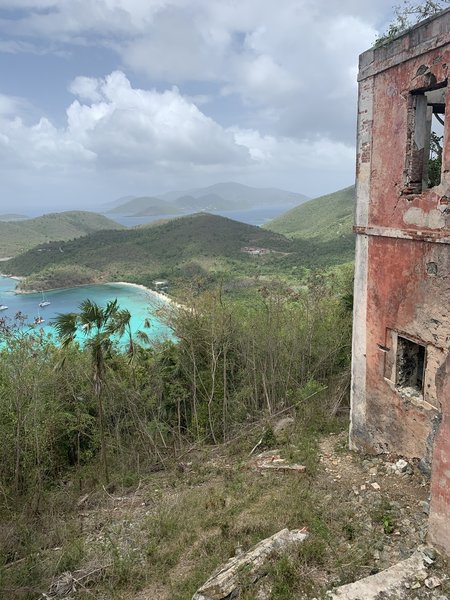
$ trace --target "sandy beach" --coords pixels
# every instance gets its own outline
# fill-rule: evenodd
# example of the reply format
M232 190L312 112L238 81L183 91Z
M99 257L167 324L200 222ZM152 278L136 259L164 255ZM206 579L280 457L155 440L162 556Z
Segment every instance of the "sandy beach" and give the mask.
M182 304L178 303L166 294L150 289L143 285L139 284L132 283L120 281L118 282L108 282L109 284L114 285L120 285L131 286L142 290L149 294L158 298L165 302L166 302L177 308L186 308Z
M73 288L94 285L120 285L133 287L142 290L150 296L153 296L177 308L187 308L182 304L177 302L171 298L166 294L148 288L144 285L121 281L112 281L108 282L98 282L90 284L81 284L77 286L72 286ZM17 290L16 288L15 293L19 295L37 294L43 290ZM0 276L9 278L20 282L24 277L0 273ZM45 292L60 290L64 288L50 288L45 290Z

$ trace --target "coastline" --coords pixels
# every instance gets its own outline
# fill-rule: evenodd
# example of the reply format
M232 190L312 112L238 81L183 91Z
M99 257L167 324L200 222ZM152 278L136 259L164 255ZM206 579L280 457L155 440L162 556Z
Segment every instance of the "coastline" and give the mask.
M134 287L143 291L150 295L154 296L166 303L177 308L186 308L183 304L177 302L168 295L151 289L141 284L122 281L104 281L102 282L96 282L85 284L74 285L69 288L49 288L43 291L48 292L68 289L72 289L80 287L87 287L91 285L120 285ZM21 295L38 294L43 290L19 290L15 289L14 294ZM24 277L0 273L0 277L12 279L16 281L20 281L24 279Z
M114 285L122 285L134 287L142 290L151 295L155 296L161 300L177 308L185 308L182 304L178 303L166 294L153 290L141 284L130 283L128 282L120 281L118 282L107 282L107 284Z

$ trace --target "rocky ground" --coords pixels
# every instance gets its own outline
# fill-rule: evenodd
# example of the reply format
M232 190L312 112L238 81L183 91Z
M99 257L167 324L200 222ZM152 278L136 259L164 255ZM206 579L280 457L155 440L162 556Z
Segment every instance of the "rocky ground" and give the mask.
M52 584L40 598L151 600L188 600L215 569L233 555L247 550L259 541L284 528L307 528L310 538L285 556L276 557L266 566L262 579L242 589L242 600L276 600L325 598L327 591L383 570L409 557L426 542L429 481L416 464L393 456L367 457L348 451L346 431L325 436L313 450L293 431L273 440L273 446L290 464L305 464L306 471L270 471L254 467L254 455L249 458L249 449L222 447L191 451L169 471L151 474L132 489L91 494L78 499L76 522L79 532L77 540L82 550L64 572L54 576ZM401 598L443 600L450 597L450 570L442 557L428 549L429 565L402 584Z

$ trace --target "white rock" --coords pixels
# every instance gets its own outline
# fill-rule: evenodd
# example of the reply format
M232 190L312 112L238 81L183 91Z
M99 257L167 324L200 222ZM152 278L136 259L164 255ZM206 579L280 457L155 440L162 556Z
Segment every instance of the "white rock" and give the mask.
M405 473L407 470L409 465L408 462L403 459L399 459L395 464L395 468L398 472L403 473Z
M441 581L438 577L434 576L430 576L432 577L428 577L425 581L425 586L430 589L434 589L440 586L441 585Z
M194 595L191 600L223 600L234 597L239 594L242 582L242 577L245 573L245 579L249 582L256 582L264 573L264 564L273 556L294 543L304 541L308 535L305 530L293 530L283 529L269 538L263 540L254 546L248 551L232 558L224 565L218 569Z

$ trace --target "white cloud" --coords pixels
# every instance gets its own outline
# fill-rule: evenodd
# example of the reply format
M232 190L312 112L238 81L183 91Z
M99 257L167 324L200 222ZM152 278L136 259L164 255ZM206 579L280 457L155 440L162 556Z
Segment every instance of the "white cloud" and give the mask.
M0 95L0 143L1 169L17 168L44 173L64 172L72 174L84 172L114 179L119 172L125 177L138 177L150 185L154 177L172 187L168 182L184 173L223 178L224 172L243 177L292 172L299 169L330 170L345 169L346 164L353 159L353 148L326 138L305 139L300 141L287 137L263 134L253 129L245 129L237 126L225 128L203 113L188 99L182 96L176 87L163 92L133 88L123 72L116 71L103 78L77 77L70 86L71 91L79 97L67 108L67 121L64 127L58 128L43 116L34 125L27 125L22 118L14 115L15 99Z
M0 95L0 132L3 136L3 149L8 149L9 163L26 164L39 169L53 164L78 169L80 164L90 165L95 162L99 168L108 169L113 167L133 171L145 170L157 166L182 165L186 168L194 166L241 164L251 160L248 149L237 142L233 133L224 129L182 96L176 88L162 92L132 88L123 72L115 71L103 79L78 77L72 83L69 89L80 97L67 108L67 126L59 130L47 118L42 118L34 125L28 126L19 118L14 116L15 99Z
M77 79L71 89L84 97L89 96L94 102L85 105L76 100L68 109L68 131L72 137L97 154L101 163L139 168L145 165L176 163L199 165L224 164L249 161L248 149L236 143L233 136L182 96L177 88L161 92L132 88L129 81L122 72L117 71L103 79Z
M130 193L129 181L140 181L151 193L155 183L167 188L187 184L236 177L251 184L278 185L314 193L302 185L309 178L316 181L319 193L328 179L327 191L353 179L357 55L374 42L378 28L386 19L392 0L225 0L0 0L0 52L11 54L32 53L43 65L49 54L70 55L70 68L76 65L78 45L83 47L83 62L88 51L97 59L67 86L57 67L52 76L61 78L61 87L77 97L66 110L66 122L61 117L63 107L44 102L48 114L43 118L33 116L37 111L25 111L22 99L0 95L0 170L20 165L23 173L52 171L53 163L60 173L89 173L89 183L123 180L125 194ZM105 77L85 77L104 69L120 69ZM139 78L140 87L133 87L125 74ZM112 66L102 67L105 55ZM27 82L27 74L18 76Z
M0 93L0 117L10 115L15 115L22 110L22 108L26 105L26 101L22 98L6 95Z
M97 79L83 76L78 76L71 82L68 88L73 95L78 96L82 100L97 102L101 99L101 94L99 90L99 82Z
M18 36L37 37L41 40L77 43L100 44L115 49L126 67L144 75L152 81L181 85L185 82L217 82L225 95L235 94L241 103L253 109L252 119L244 125L299 139L317 133L338 140L353 139L356 85L354 78L358 54L372 43L376 36L375 22L386 10L389 0L376 2L349 0L289 0L278 2L267 0L132 0L40 0L40 6L46 6L47 10L38 10L31 0L21 0L22 6L30 8L24 18L5 24ZM86 100L96 100L91 91L72 88ZM85 87L88 82L80 80L72 85ZM2 0L8 4L13 4L12 0Z

